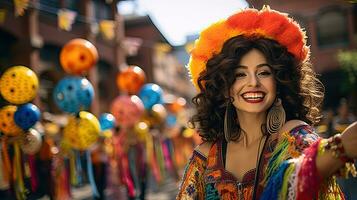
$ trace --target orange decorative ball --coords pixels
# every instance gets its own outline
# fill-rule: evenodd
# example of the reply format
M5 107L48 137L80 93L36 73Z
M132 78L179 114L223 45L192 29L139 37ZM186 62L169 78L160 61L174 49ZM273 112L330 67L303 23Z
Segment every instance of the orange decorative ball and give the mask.
M87 71L95 65L98 59L98 53L96 47L90 42L84 39L74 39L70 41L62 48L60 55L60 62L64 71L70 74L76 75L80 75Z
M16 124L14 118L14 113L16 112L17 108L17 106L11 105L7 105L9 106L5 106L0 109L0 133L1 131L4 135L11 136L16 136L24 132L23 131L20 127L19 128Z
M125 69L117 75L117 85L119 89L120 90L126 92L130 94L137 94L145 82L146 78L144 71L139 67L137 66L129 66L129 67Z
M172 102L167 105L168 109L173 113L177 113L181 111L181 110L185 108L186 104L186 100L184 98L180 97L178 98Z

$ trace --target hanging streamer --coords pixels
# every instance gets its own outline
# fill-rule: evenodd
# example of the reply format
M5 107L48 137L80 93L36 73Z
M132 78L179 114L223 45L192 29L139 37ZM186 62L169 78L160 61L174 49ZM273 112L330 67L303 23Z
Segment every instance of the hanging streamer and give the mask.
M171 49L170 45L163 43L159 43L155 44L155 47L154 47L156 55L161 58L167 54L167 53L171 51Z
M89 180L89 182L91 186L93 194L93 196L98 197L99 197L99 195L96 185L93 174L93 167L91 159L91 153L88 149L88 151L86 151L87 163L87 172Z
M72 25L77 15L78 14L74 11L73 11L66 9L60 9L57 14L58 16L58 26L61 30L70 31L72 29Z
M77 177L76 166L75 155L73 151L70 151L69 156L70 174L70 183L73 185L77 185L78 183Z
M155 145L155 149L157 164L158 162L160 172L162 177L165 177L166 176L165 171L165 165L162 149L162 145L159 139L158 140L154 142L156 143Z
M2 145L0 148L0 190L5 190L9 188L9 181L7 177L7 171L5 167L5 162L4 164Z
M171 161L169 149L167 144L166 141L162 141L162 150L164 158L165 166L167 170L167 171L172 172L173 170L173 168L172 161Z
M144 41L140 38L132 37L125 37L121 44L123 47L125 51L126 55L130 56L134 56L137 55L138 51L141 46L143 42Z
M30 174L31 188L33 192L37 191L38 185L38 178L36 170L36 166L35 157L34 155L29 155L28 158L29 166L30 170Z
M152 163L151 162L153 158L153 136L152 138L151 134L146 134L145 136L145 140L146 154L146 158L148 161L148 163Z
M155 154L154 149L155 151L154 142L154 137L150 134L146 134L146 140L145 138L146 147L146 151L147 155L146 155L149 165L152 170L152 172L156 182L160 183L162 179L158 164L157 163Z
M167 142L167 146L169 151L170 157L173 167L177 166L176 165L174 157L176 157L173 155L175 155L173 143L172 139L169 139L169 138L165 141Z
M114 35L115 31L114 32L115 28L115 21L111 20L101 20L99 24L100 31L104 38L104 39L109 40L110 40L114 39L115 33Z
M77 174L76 172L78 183L78 184L82 184L83 180L82 182L82 173L83 175L81 160L80 152L76 150L73 152L75 152L76 160L76 170Z
M130 173L128 157L127 155L123 155L122 160L122 167L124 180L127 187L128 192L128 196L132 198L135 197L136 193L133 181L130 175Z
M29 0L14 0L15 8L15 16L22 16L27 8L29 3Z
M4 138L0 141L2 141L1 145L3 161L3 169L4 181L7 182L8 185L10 185L11 170L12 169L10 160L8 151L7 140L8 139Z
M21 154L19 145L17 141L14 144L14 158L13 163L14 169L13 176L15 193L18 200L25 200L26 198L26 192L27 192L25 188L24 183L22 171L22 169Z
M54 181L54 199L70 199L70 193L68 185L69 185L68 176L65 163L63 158L62 155L54 155L52 162L52 174Z
M130 173L134 184L135 190L139 192L140 190L140 186L138 173L137 166L137 162L136 157L137 159L137 154L135 146L131 146L128 151L128 155L129 169L131 173Z
M154 177L157 183L160 183L162 180L162 174L161 174L159 165L157 159L157 154L155 153L155 149L156 149L154 145L153 147L152 156L150 157L152 157L150 161L151 166Z
M23 166L23 170L24 174L23 175L25 179L29 178L31 177L29 163L28 158L27 160L26 155L23 155L23 160L22 158Z

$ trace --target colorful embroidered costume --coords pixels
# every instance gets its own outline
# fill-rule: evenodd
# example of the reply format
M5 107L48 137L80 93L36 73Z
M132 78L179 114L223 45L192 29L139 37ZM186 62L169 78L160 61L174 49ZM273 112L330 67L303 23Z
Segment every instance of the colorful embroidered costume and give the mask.
M301 200L312 199L344 199L342 192L336 184L335 179L321 180L316 168L316 157L318 153L321 153L320 140L311 127L307 125L301 125L288 132L284 133L274 140L270 138L263 151L263 160L259 176L259 184L257 190L257 197L264 200L271 199L297 199ZM213 143L207 158L198 151L194 151L189 163L186 167L182 183L177 199L183 200L194 199L202 200L231 199L252 199L253 184L255 175L255 169L247 172L244 176L242 182L238 182L236 178L228 171L224 167L224 162L222 158L222 145L225 142L222 138Z

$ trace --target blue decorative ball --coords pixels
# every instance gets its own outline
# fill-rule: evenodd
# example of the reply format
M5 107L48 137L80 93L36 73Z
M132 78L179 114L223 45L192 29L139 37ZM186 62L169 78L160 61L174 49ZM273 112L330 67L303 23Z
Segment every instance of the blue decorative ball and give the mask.
M168 114L167 118L166 119L166 125L167 123L168 127L172 127L176 125L177 121L177 120L176 116L172 114Z
M150 83L148 83L143 86L139 92L139 96L142 101L144 105L145 109L149 110L151 109L153 105L162 103L162 96L163 92L160 86L156 84Z
M31 103L27 103L18 107L18 108L14 114L14 120L16 124L24 130L27 130L35 125L39 120L41 115L40 111L37 106Z
M86 78L75 76L69 76L64 78L58 83L54 89L53 96L55 102L58 107L63 111L70 113L78 113L79 111L86 110L90 107L94 97L94 90L92 85Z
M115 118L112 114L108 113L105 113L101 114L101 115L99 119L100 127L102 131L114 128L115 126Z

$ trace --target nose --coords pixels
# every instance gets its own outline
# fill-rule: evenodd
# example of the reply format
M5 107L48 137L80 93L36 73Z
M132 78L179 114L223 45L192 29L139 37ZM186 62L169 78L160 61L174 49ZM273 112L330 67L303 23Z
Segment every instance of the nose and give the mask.
M260 83L258 77L254 74L253 74L249 76L249 78L248 82L249 86L254 87L260 86L259 85Z

